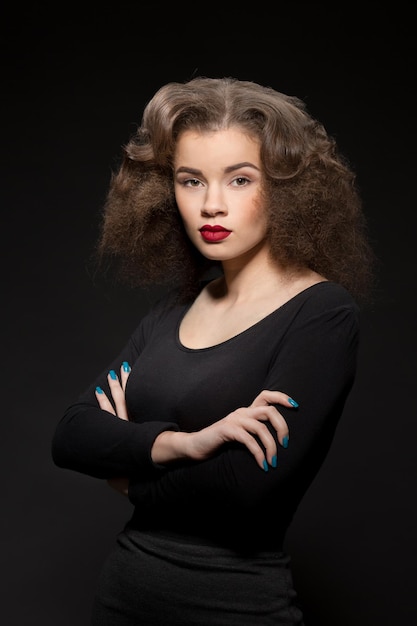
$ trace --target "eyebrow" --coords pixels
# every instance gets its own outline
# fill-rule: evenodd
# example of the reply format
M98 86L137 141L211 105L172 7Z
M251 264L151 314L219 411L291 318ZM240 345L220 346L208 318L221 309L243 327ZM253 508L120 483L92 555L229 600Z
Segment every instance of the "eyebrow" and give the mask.
M259 171L261 170L251 162L243 162L235 164L229 166L224 169L224 172L227 174L244 167L249 167ZM195 175L200 175L202 174L201 170L189 167L181 166L176 171L176 173L183 173L183 172Z

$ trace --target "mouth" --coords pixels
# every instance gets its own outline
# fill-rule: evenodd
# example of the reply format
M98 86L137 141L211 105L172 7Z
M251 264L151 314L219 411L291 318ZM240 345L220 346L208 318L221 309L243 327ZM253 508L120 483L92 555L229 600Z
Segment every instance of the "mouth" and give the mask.
M223 240L227 238L232 232L219 225L212 226L210 225L205 225L199 229L202 237L206 242L218 242Z

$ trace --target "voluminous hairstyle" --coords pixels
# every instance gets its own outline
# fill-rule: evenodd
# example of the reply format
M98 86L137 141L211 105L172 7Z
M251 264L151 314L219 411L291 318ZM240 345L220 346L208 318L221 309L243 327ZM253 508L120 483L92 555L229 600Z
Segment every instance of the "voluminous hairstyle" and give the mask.
M372 253L367 238L361 199L356 186L354 173L323 126L308 113L302 100L252 82L234 79L198 77L184 83L168 83L160 88L145 107L140 126L124 147L119 168L112 175L104 209L97 251L100 262L113 261L118 277L133 286L156 284L177 285L186 296L196 293L206 272L218 263L206 260L191 243L185 232L174 195L173 158L178 137L184 130L209 131L237 128L259 141L263 176L262 199L268 218L268 233L272 257L286 268L307 267L344 286L358 299L366 294L371 281Z

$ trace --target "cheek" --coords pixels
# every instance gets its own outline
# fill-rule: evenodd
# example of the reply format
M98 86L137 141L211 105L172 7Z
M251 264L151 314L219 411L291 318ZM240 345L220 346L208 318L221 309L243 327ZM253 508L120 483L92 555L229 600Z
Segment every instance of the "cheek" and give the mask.
M252 225L256 228L262 231L266 232L268 224L267 221L267 216L265 211L263 207L258 202L254 202L252 209L248 212L247 217L247 222Z
M183 203L181 199L181 194L176 193L175 196L178 212L183 221L186 219L187 213L186 208Z
M181 218L183 222L185 227L191 226L194 220L193 219L193 213L192 211L188 211L186 207L185 209L184 206L177 205L180 217Z
M190 238L192 238L196 231L195 210L187 204L182 203L177 200L177 204L178 212L183 224L186 231Z
M175 198L178 210L181 217L184 221L191 218L193 213L192 208L192 204L187 199L183 193L181 193L181 188L175 188Z

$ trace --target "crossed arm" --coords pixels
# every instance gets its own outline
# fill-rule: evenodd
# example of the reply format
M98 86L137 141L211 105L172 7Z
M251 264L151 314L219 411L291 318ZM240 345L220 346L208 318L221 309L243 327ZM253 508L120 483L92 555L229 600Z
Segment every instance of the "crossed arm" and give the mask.
M196 432L164 431L157 436L152 447L151 456L154 463L164 465L180 460L202 461L211 457L225 442L238 442L244 445L254 457L259 467L266 472L269 465L275 468L277 456L277 443L266 425L268 421L276 432L278 441L284 447L288 446L289 431L286 421L272 404L280 404L289 408L298 406L296 402L281 391L263 390L248 407L240 407L216 422ZM99 388L96 389L96 397L100 408L109 412L124 420L128 420L128 413L125 398L125 389L131 368L126 364L122 364L119 376L114 373L108 375L108 381L113 401ZM108 479L108 484L127 496L128 490L128 478Z

